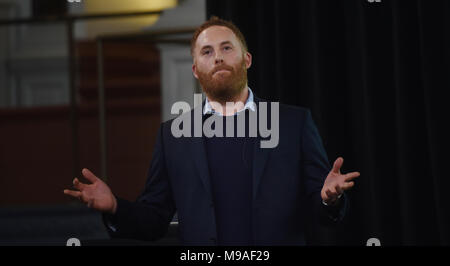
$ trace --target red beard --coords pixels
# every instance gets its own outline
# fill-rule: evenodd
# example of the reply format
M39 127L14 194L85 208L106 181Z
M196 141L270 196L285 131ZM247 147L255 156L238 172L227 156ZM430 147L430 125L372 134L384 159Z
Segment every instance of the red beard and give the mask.
M216 67L210 72L206 73L199 71L198 74L198 79L203 89L203 90L210 99L221 103L233 102L236 97L244 90L247 83L247 70L244 59L236 68L223 64ZM229 70L217 73L216 72L220 70Z

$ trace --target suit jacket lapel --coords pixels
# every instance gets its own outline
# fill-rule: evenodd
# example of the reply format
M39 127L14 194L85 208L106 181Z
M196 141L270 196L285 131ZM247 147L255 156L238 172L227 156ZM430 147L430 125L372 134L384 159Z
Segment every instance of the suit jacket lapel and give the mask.
M211 184L208 163L205 145L203 137L192 137L190 142L191 144L191 153L193 157L194 163L198 171L199 176L204 186L207 193L212 199Z
M258 133L256 138L253 144L253 180L253 200L255 200L261 180L262 176L264 172L265 166L267 162L268 156L271 149L266 149L260 148L261 138ZM254 95L254 100L257 106L257 110L259 111L259 103L261 100L255 96ZM260 115L258 111L258 120ZM259 126L259 120L258 122L258 128ZM259 128L258 131L259 133Z
M255 142L254 145L254 149L253 158L254 156L253 165L253 199L256 199L256 197L261 180L265 167L269 153L270 149L264 149L260 148L260 138L258 137Z
M194 137L194 128L195 110L197 108L201 108L203 111L204 100L203 104L198 107L194 108L192 112L191 121L192 137L188 138L190 143L190 153L194 161L194 165L195 165L198 171L198 175L202 182L207 193L210 197L212 199L211 183L207 156L206 151L205 142L203 137ZM203 119L201 116L200 118L202 121ZM203 127L203 121L202 124Z

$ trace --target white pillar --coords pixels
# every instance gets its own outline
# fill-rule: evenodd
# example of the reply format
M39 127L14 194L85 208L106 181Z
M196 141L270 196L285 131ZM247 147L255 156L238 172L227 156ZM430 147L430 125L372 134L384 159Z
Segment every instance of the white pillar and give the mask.
M161 104L162 121L166 121L177 116L170 114L172 105L178 101L184 101L190 104L191 107L194 107L194 93L199 92L200 89L196 80L192 73L192 59L190 53L190 45L174 44L158 44L161 56L161 92L162 106Z

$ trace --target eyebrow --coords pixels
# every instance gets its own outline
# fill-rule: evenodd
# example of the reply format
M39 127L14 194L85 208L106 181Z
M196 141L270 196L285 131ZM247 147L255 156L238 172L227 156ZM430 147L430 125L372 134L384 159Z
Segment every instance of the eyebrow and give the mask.
M232 45L233 46L232 42L230 41L224 41L220 43L220 47L221 46L228 44ZM206 45L202 47L201 50L203 50L208 49L213 47L210 45Z

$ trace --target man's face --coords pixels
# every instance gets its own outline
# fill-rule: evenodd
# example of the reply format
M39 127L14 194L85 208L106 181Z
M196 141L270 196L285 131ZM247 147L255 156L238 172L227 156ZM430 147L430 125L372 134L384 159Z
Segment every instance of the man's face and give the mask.
M207 96L216 101L225 102L233 100L247 85L247 70L251 64L251 56L248 52L244 52L240 42L233 32L229 28L222 26L212 26L201 32L197 39L193 55L194 60L193 69L194 76L198 79Z

